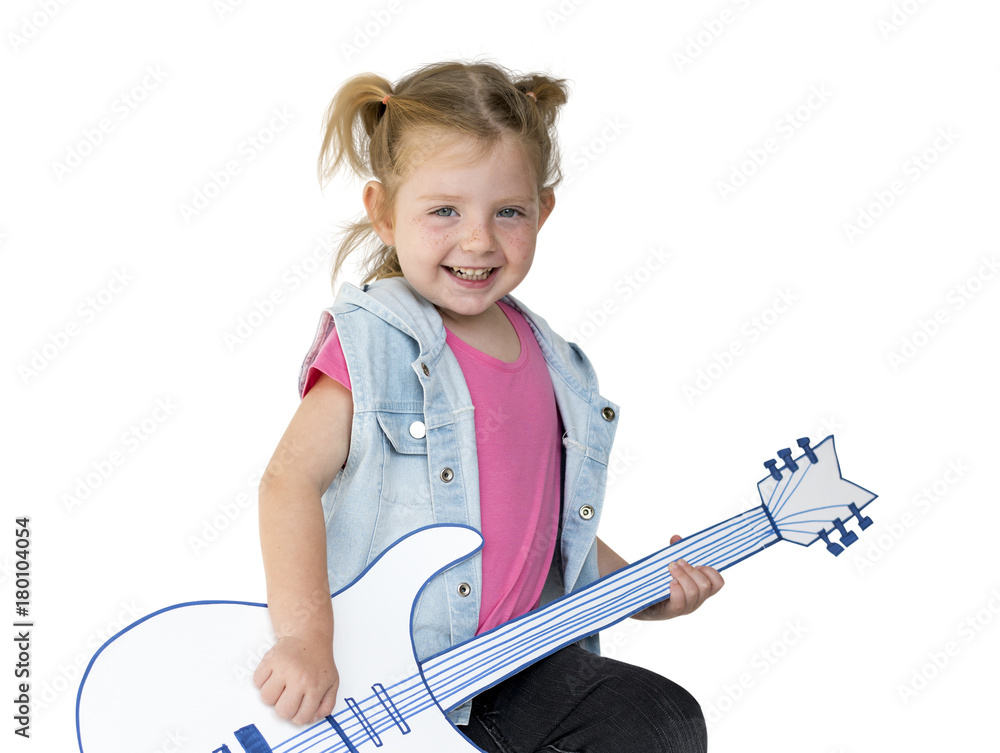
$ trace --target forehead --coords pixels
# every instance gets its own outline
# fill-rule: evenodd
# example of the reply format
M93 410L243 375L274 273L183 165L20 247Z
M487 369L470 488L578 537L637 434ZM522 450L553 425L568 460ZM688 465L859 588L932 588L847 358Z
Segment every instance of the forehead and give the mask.
M509 134L505 134L492 144L462 134L447 133L434 135L419 141L409 162L409 168L403 176L403 190L408 185L413 189L418 184L450 183L461 182L475 175L489 174L496 180L505 182L534 183L534 172L523 146Z

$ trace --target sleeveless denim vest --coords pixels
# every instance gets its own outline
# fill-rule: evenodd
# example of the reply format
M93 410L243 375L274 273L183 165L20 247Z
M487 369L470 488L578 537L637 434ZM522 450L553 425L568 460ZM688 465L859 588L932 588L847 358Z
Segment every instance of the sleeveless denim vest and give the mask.
M379 280L360 288L343 283L333 305L324 311L299 375L299 392L301 397L308 370L331 329L336 326L351 381L354 413L348 459L322 497L327 531L328 572L331 591L341 590L383 551L402 536L428 524L458 523L480 529L479 486L473 407L461 368L446 341L446 333L437 310L401 277ZM609 459L620 408L599 395L596 374L581 350L552 332L547 323L509 295L503 300L521 312L529 323L548 366L563 427L563 473L559 544L542 598L542 604L584 586L599 578L595 538L602 508ZM481 554L477 554L434 577L423 590L413 615L412 635L416 656L421 661L474 636L478 623L481 587ZM455 724L467 724L470 702L448 714ZM583 647L599 654L597 635L582 640ZM411 432L411 425L420 422L425 430Z

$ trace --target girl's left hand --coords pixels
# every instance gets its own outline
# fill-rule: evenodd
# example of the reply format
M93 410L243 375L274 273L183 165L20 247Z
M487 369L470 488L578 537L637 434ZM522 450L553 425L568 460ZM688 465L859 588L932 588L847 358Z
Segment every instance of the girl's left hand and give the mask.
M691 613L703 604L705 600L719 592L725 583L721 575L715 568L707 566L693 567L681 558L669 566L672 577L670 598L657 603L634 615L635 619L652 620L663 620ZM670 543L674 544L680 540L680 536L676 535L670 538Z

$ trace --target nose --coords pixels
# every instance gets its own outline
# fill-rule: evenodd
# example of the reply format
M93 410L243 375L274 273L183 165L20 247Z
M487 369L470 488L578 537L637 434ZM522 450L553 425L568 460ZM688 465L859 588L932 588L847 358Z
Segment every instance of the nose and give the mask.
M486 253L494 249L494 238L492 225L490 219L474 220L469 221L463 234L462 245L463 250L473 253Z

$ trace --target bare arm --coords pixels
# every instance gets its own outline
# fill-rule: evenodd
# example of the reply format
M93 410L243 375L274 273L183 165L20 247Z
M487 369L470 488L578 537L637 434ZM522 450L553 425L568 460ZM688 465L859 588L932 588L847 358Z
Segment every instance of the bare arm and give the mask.
M326 535L321 497L347 458L353 414L352 394L336 381L323 374L300 403L264 473L259 488L260 535L267 590L268 609L278 642L263 658L253 677L264 701L274 707L281 717L305 724L329 714L335 704L338 679L332 655L333 620L327 571Z
M690 613L699 607L705 600L719 591L724 584L721 574L713 568L706 566L693 567L682 559L668 565L673 578L671 588L671 596L665 600L650 606L633 616L637 620L663 620ZM602 577L629 564L598 537L597 541L598 553L598 570ZM681 540L681 536L673 535L670 540L671 545Z

